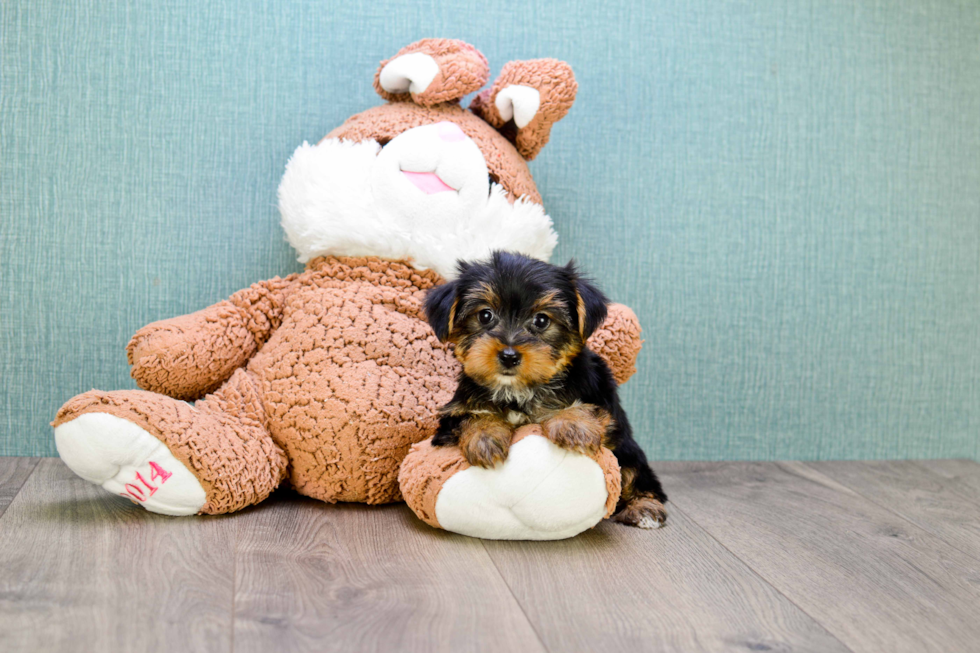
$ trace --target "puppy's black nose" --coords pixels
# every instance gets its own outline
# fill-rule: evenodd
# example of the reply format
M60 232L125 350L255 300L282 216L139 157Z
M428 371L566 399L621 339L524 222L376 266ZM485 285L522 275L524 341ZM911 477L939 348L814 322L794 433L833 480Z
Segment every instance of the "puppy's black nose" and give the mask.
M498 358L501 364L506 368L512 368L518 365L521 360L521 354L511 347L507 347L498 354Z

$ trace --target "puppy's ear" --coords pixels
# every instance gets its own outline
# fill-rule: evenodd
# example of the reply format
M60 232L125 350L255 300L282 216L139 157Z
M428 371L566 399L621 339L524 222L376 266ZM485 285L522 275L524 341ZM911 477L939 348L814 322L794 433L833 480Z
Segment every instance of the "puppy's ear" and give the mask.
M579 277L573 260L565 268L575 287L577 304L576 309L579 331L583 341L588 339L605 321L608 311L607 306L609 301L606 297L591 281Z
M424 309L428 321L440 341L445 342L449 340L453 331L453 323L458 302L458 298L456 293L458 282L452 281L428 290L424 303Z

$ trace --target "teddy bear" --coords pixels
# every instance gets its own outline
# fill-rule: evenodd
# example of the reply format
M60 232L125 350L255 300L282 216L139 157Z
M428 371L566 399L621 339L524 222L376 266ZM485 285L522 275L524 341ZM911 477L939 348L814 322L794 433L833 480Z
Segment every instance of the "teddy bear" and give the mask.
M138 390L88 391L65 402L52 422L59 456L76 474L157 514L180 515L229 513L260 502L285 481L301 494L327 502L387 503L402 500L398 471L409 450L434 433L438 410L452 395L460 365L426 323L421 304L427 291L454 276L456 259L479 259L500 248L547 260L558 241L527 164L547 144L552 126L568 113L577 90L570 66L552 59L509 62L496 80L464 109L459 99L483 87L490 77L487 61L475 48L458 40L424 39L402 49L378 67L373 86L386 103L353 115L314 146L304 142L289 159L278 192L282 226L305 271L258 282L201 311L148 324L133 336L126 350ZM607 359L619 383L631 376L640 345L638 321L627 307L612 304L607 322L591 337L590 346ZM603 477L614 475L609 459L599 466ZM619 491L613 483L603 501Z

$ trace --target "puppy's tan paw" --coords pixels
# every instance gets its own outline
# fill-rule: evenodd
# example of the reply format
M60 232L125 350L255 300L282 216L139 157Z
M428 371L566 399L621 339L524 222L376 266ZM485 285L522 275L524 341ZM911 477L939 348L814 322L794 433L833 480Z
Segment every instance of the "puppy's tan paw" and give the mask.
M644 495L637 495L628 501L626 505L618 512L611 517L614 521L631 526L647 529L654 529L662 527L665 523L667 518L667 513L663 504L652 496Z
M506 424L498 420L488 418L473 420L464 426L460 435L460 446L464 457L471 465L486 468L491 468L507 459L513 431Z
M542 428L546 437L559 447L565 449L588 455L595 455L601 447L603 437L606 433L611 420L606 412L594 407L584 406L575 406L560 411L554 416L543 423Z

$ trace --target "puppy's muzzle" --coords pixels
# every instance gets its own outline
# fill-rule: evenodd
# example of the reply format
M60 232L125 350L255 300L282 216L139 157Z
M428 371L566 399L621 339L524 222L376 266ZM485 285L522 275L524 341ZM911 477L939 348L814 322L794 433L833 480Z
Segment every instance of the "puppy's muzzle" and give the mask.
M520 364L521 360L521 354L512 347L507 347L499 352L498 359L501 365L506 369L512 369Z

